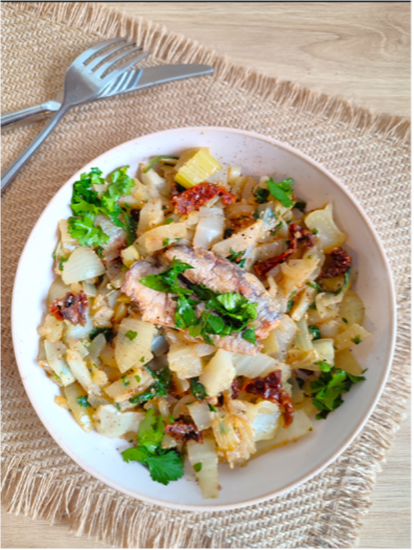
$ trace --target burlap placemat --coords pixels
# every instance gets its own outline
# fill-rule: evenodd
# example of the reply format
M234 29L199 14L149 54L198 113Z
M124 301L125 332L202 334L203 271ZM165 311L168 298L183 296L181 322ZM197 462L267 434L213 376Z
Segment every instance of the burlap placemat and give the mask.
M185 38L170 33L148 21L130 18L93 4L22 4L2 3L3 111L15 110L53 97L61 89L66 68L83 49L104 38L127 34L154 54L148 64L187 62L203 62L215 65L215 75L166 85L73 109L21 172L3 198L3 286L3 367L2 371L3 499L10 512L57 521L68 515L74 532L94 536L110 545L133 547L350 547L356 545L361 520L370 505L370 494L385 454L402 419L408 390L409 300L409 121L385 115L374 116L343 101L331 98L232 65L229 61ZM285 141L319 161L344 182L364 207L381 237L393 269L398 300L399 322L397 350L389 381L378 406L363 431L343 455L322 473L286 495L255 506L230 512L210 513L176 512L143 503L118 493L91 477L68 458L47 433L27 399L14 361L9 322L10 300L17 261L32 228L48 201L68 178L91 159L129 139L162 129L198 125L230 126L255 131ZM39 124L12 132L3 137L3 171L39 132Z

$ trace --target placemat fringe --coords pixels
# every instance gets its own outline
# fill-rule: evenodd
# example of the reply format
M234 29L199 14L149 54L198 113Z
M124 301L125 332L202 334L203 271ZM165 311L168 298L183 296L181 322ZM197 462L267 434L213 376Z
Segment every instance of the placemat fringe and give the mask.
M410 139L410 122L403 117L380 113L374 113L368 109L355 106L349 101L310 90L300 85L264 75L254 70L245 68L232 63L227 57L222 56L186 37L169 31L165 27L143 19L129 16L124 12L93 3L50 3L32 2L29 6L34 16L46 18L57 23L63 23L80 28L85 32L117 36L128 36L146 49L150 50L153 57L160 57L168 63L205 63L215 66L214 80L225 80L232 86L243 90L262 99L274 101L280 106L290 106L309 113L309 115L328 119L333 124L342 123L359 130L363 134L382 134L397 145ZM27 11L27 5L16 3L16 9Z

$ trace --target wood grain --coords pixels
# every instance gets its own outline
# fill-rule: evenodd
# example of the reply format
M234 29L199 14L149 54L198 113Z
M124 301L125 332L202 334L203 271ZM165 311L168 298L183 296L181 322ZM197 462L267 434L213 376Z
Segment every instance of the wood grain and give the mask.
M293 81L325 93L353 100L356 104L382 112L406 116L410 115L410 4L397 3L265 4L258 2L243 4L226 3L212 4L205 3L109 2L130 14L148 18L230 57L232 61L246 67L254 67L267 75ZM360 538L360 546L367 548L410 548L410 423L409 418L399 431L372 496L373 505L365 519ZM6 514L2 507L1 548L105 548L102 544L69 534L67 522L52 526L39 519L32 521Z

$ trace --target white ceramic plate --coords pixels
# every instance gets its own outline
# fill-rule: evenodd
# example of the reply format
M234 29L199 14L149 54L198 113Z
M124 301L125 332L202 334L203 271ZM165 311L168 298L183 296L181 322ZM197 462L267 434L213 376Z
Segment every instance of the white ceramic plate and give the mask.
M13 342L20 373L27 393L34 408L48 431L65 452L86 471L113 488L139 499L173 508L211 511L247 506L275 496L304 482L322 470L348 446L365 424L379 397L386 380L392 357L395 335L395 303L391 274L383 250L371 224L359 205L339 181L314 161L287 145L263 136L239 130L206 127L169 130L138 138L123 144L102 155L77 172L60 190L48 205L33 230L21 257L15 281L12 311ZM274 450L249 462L247 467L231 470L227 465L219 465L221 492L218 500L203 500L191 469L187 464L186 474L181 480L171 483L166 487L151 480L147 470L137 463L125 464L119 452L130 445L121 439L110 440L94 432L85 434L67 411L55 405L54 398L60 391L36 362L39 338L36 330L46 310L46 298L52 279L52 253L56 245L58 221L71 215L69 206L73 182L96 165L106 174L121 166L130 165L130 175L136 174L138 163L160 154L178 155L185 149L198 146L210 146L213 155L224 163L243 167L243 173L254 175L275 175L279 178L294 177L296 195L308 202L308 208L320 207L329 200L333 200L335 220L348 235L347 246L351 252L359 272L356 289L366 305L365 327L373 334L354 350L359 364L368 369L366 382L354 386L345 397L345 403L325 421L315 422L314 432L294 443Z

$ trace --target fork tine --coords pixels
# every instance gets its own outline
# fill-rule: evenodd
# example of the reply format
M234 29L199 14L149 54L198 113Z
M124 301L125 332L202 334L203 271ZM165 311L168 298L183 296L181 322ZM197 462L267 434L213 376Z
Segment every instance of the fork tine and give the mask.
M80 54L73 63L83 63L93 56L93 55L97 53L108 46L116 43L123 42L127 41L127 37L123 37L119 38L111 39L96 44Z
M101 80L104 82L109 82L116 78L125 71L129 69L137 63L149 56L150 52L143 52L142 54L134 56L119 67L116 68L112 71L106 76Z
M132 42L127 42L123 43L118 43L109 48L101 55L96 58L85 66L90 70L92 70L112 55L117 52L126 48L133 46L135 44ZM138 50L142 50L144 48L141 46L137 46Z
M139 47L135 47L128 50L124 50L112 57L105 63L98 67L94 74L97 77L102 77L103 74L111 68L118 62L128 56L138 51L142 51L142 47L140 45Z
M111 84L106 88L105 95L108 95L116 93L119 89L123 88L127 80L130 79L130 73L126 71Z

